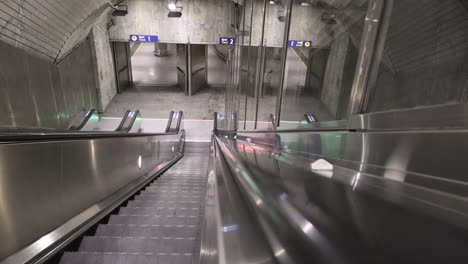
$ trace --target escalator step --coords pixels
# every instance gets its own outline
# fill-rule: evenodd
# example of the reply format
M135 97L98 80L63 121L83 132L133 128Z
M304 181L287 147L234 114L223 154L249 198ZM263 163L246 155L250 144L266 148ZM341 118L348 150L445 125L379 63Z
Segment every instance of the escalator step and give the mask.
M197 178L204 177L206 176L206 172L199 171L195 170L190 170L190 169L188 170L171 170L166 172L161 176L164 177L192 177ZM194 166L196 166L195 164Z
M162 253L169 254L173 253L186 254L190 254L193 252L194 242L195 238L165 238L159 237L155 238L141 237L98 237L84 237L80 246L79 251L90 252L137 253Z
M200 201L202 196L198 195L166 195L160 194L162 195L142 195L136 196L134 197L135 201L143 201L147 202L152 201L152 202L171 201Z
M170 191L179 190L187 190L202 191L204 188L201 186L166 186L166 187L155 184L151 184L153 185L150 185L153 190L153 191L160 190ZM147 189L149 187L148 185Z
M192 255L149 254L124 254L116 253L118 254L100 253L78 252L65 252L60 263L63 264L129 264L127 263L136 264L183 264L187 263L188 264L192 263Z
M180 208L178 207L187 208L191 208L200 207L200 202L198 201L154 201L132 200L128 202L127 207L163 207Z
M205 174L204 173L200 173L195 171L191 171L187 173L183 172L178 173L173 171L167 171L169 172L165 172L162 177L169 177L186 178L192 178L190 177L197 178L204 178L205 176Z
M121 207L119 211L119 215L163 215L186 216L199 216L201 211L199 207L182 208L182 207L177 208L163 207Z
M181 178L171 177L173 178L167 177L169 178L161 178L154 182L156 183L153 184L164 183L193 183L198 184L203 182L203 179L193 178ZM164 177L163 175L162 177Z
M159 189L159 190L148 193L147 190L141 192L140 195L145 195L143 194L152 195L156 195L155 192L157 192L157 194L172 195L199 195L203 192L200 190L193 190L187 189L179 190L173 189L167 190Z
M205 194L205 192L200 190L191 190L188 189L184 190L160 190L156 191L152 190L145 190L141 192L140 191L140 196L153 196L157 195L158 196L177 195L182 195L180 196L189 195L201 195Z
M114 237L118 236L125 237L192 237L196 237L198 232L198 226L194 225L190 226L174 226L170 225L164 226L140 225L120 225L99 225L96 232L96 236L103 236Z
M148 188L152 188L156 187L161 188L171 188L190 187L196 187L200 188L205 186L206 184L203 182L178 182L172 181L174 182L161 181L159 180L149 186L148 187Z
M176 216L154 215L143 216L135 215L137 216L129 215L112 215L109 220L108 224L123 224L127 225L131 224L136 225L197 225L199 220L199 216Z

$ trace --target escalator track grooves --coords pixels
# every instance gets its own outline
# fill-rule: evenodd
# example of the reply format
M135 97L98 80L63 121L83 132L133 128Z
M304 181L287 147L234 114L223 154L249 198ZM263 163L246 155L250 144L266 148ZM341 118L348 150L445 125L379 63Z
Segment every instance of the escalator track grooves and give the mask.
M107 222L98 225L95 234L83 237L76 251L65 251L59 263L64 264L93 263L99 264L122 263L142 264L151 263L193 263L197 262L199 251L199 245L200 227L203 215L206 184L206 173L209 156L205 153L188 153L164 173L136 195L123 206L119 208L117 213L109 216Z

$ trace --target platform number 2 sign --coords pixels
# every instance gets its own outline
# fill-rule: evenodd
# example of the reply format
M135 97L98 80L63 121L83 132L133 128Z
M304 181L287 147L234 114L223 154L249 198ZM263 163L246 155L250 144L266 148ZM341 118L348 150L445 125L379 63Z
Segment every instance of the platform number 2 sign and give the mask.
M234 45L236 44L236 40L235 38L231 38L221 37L219 40L219 44L224 45Z

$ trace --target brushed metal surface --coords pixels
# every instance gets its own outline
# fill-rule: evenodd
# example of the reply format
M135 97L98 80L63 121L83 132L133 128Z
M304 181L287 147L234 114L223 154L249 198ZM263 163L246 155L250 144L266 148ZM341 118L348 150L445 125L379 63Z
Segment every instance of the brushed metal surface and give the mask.
M180 135L88 139L25 143L0 144L0 236L4 242L0 248L0 260L30 244L61 225L71 218L115 192L127 184L149 172L162 163L172 160L179 152L181 141Z
M199 264L213 263L275 263L275 260L263 236L259 230L254 218L248 214L248 209L232 175L217 145L213 145L209 166L207 188L205 202L204 221L201 228L201 242Z
M360 171L379 175L384 178L450 193L466 197L468 193L467 184L468 180L466 176L467 164L464 159L468 151L466 130L451 130L433 131L384 132L310 132L267 134L241 133L237 135L239 139L247 140L253 143L275 148L278 153L287 153L313 159L324 159L338 163L345 167Z
M195 95L200 89L206 88L207 80L206 76L207 68L207 46L198 44L191 44L188 46L190 59L189 60L189 68L190 66L189 72L190 76L189 81L189 95Z
M296 262L306 260L324 263L463 263L468 256L465 249L467 245L468 217L466 163L464 159L468 152L466 131L385 132L353 132L239 133L237 139L217 138L227 160L255 214L259 218L264 218L262 226L267 236L281 242L286 254L290 254ZM333 165L332 171L313 171L310 165L318 159L324 159Z
M467 129L468 111L468 104L448 104L446 105L438 105L416 109L405 109L401 110L372 113L352 116L349 120L349 129L375 130L425 130L448 129Z

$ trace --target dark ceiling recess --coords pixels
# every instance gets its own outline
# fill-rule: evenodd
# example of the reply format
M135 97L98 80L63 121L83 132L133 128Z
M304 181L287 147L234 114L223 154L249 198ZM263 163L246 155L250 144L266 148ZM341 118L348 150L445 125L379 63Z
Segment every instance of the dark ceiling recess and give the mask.
M118 5L120 6L115 6L113 11L112 16L126 16L128 13L128 6L126 5Z
M175 18L180 18L182 16L182 12L169 12L168 15L168 17Z

